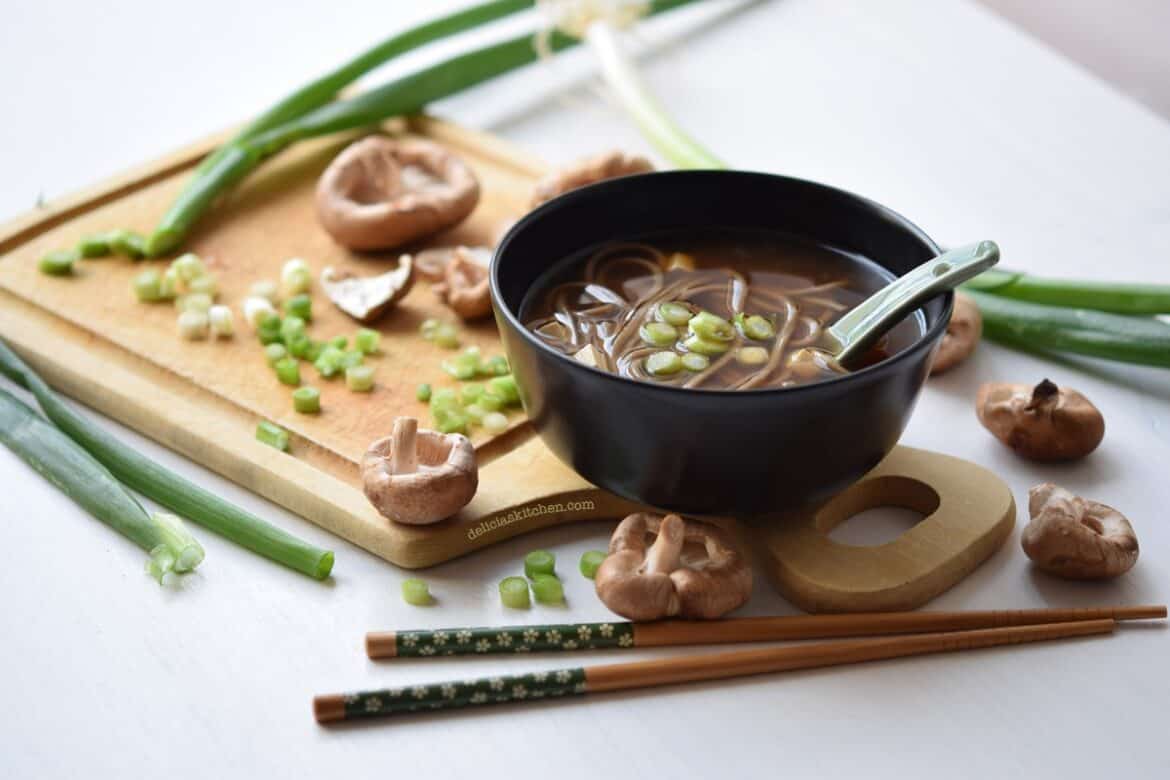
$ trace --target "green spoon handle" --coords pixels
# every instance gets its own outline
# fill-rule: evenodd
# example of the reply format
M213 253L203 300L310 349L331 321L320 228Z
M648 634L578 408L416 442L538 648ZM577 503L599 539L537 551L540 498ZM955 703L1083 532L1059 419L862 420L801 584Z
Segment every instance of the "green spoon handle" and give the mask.
M840 364L845 365L865 352L879 337L927 300L942 292L952 289L995 265L999 259L999 247L992 241L986 240L951 250L924 263L880 290L846 313L826 331L826 345Z

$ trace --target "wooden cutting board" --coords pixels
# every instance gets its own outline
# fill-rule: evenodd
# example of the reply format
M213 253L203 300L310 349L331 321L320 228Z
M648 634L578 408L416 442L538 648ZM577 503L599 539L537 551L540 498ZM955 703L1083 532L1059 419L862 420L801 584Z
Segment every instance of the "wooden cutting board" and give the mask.
M391 523L372 510L361 491L357 465L369 442L389 432L394 418L405 413L428 421L427 407L415 399L416 384L456 385L438 366L449 353L417 337L418 324L427 317L454 319L422 282L380 323L382 354L368 361L378 370L374 392L358 395L302 366L303 377L322 390L322 414L306 416L293 413L290 392L265 364L262 348L243 322L232 340L188 342L177 337L173 304L139 304L130 293L131 279L145 267L162 267L167 260L133 262L123 258L82 260L73 278L47 277L35 269L40 256L49 249L72 246L83 235L122 226L148 232L185 181L192 167L223 138L215 137L0 227L0 334L56 388L393 563L409 568L428 566L537 528L591 519L617 518L642 507L591 486L552 455L515 411L508 432L492 437L479 430L473 436L481 464L479 493L459 515L435 526L413 527ZM873 474L897 474L904 481L866 478L819 510L803 513L757 534L757 549L780 588L809 610L894 609L915 607L960 579L1001 544L1015 519L1010 492L997 477L969 463L899 447ZM317 273L328 264L368 274L387 268L399 253L356 254L336 246L316 222L312 194L318 173L353 136L305 143L269 162L214 209L185 247L200 254L220 280L221 300L237 311L248 287L259 279L276 279L286 258L302 256ZM481 202L467 221L427 245L490 244L502 221L523 213L533 183L545 167L495 138L426 118L387 123L385 132L429 137L453 148L474 168L482 184ZM861 509L882 504L909 505L932 516L898 541L865 554L824 540L831 526ZM311 336L351 335L357 327L316 290ZM292 432L291 452L283 453L254 440L255 427L267 418ZM488 356L502 351L494 325L489 320L461 331ZM930 509L926 494L942 498Z

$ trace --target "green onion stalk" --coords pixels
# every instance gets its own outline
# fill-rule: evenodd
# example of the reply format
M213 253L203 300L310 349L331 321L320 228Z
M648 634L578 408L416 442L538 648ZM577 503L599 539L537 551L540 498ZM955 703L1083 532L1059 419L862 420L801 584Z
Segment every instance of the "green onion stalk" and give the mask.
M966 289L1046 305L1088 309L1127 315L1170 314L1170 285L1046 278L1024 273L992 268L962 286Z
M978 306L983 318L983 333L989 339L1026 350L1046 350L1072 353L1124 362L1170 368L1170 325L1152 317L1127 316L1091 309L1053 306L967 290Z
M529 34L477 49L400 78L349 99L325 103L325 93L332 94L385 59L404 50L401 44L385 43L286 99L205 160L146 241L146 251L151 257L166 253L180 246L197 220L212 206L215 200L266 160L298 141L376 124L393 117L421 112L428 104L497 77L537 60L538 53ZM556 30L541 36L547 51L556 52L577 44L579 40ZM654 0L646 4L646 14L652 15L686 5L696 0ZM481 22L519 9L488 4L493 7L472 18ZM421 45L428 34L441 38L433 29L427 34L416 34L410 39L411 46ZM449 35L457 25L448 23L440 30ZM459 24L466 30L473 24L464 17Z
M202 561L205 552L183 526L179 518L161 513L151 516L122 485L109 470L65 434L7 391L0 389L0 441L66 495L92 515L123 535L149 553L146 570L162 584L168 574L190 571Z
M179 515L207 528L250 550L321 581L330 575L334 561L334 552L319 548L295 537L189 481L134 450L78 413L55 394L49 386L2 341L0 341L0 373L32 393L43 411L56 427L51 429L70 439L98 463L103 472Z

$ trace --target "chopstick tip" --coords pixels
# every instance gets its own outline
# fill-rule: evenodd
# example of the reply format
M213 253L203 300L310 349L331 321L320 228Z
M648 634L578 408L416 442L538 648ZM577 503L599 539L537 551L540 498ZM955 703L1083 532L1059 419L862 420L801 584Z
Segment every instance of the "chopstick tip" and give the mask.
M338 722L346 719L344 696L337 694L314 696L313 703L313 711L316 721L321 724Z

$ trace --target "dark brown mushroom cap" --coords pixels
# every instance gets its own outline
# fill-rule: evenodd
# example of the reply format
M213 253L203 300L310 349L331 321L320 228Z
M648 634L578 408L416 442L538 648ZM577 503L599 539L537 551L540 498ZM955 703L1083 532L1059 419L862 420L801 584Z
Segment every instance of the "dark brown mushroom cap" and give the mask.
M530 203L530 208L534 208L549 200L571 190L597 182L617 177L654 171L652 164L644 157L625 153L617 150L613 150L595 156L578 160L550 173L537 182Z
M1100 443L1105 433L1105 423L1100 411L1080 393L1070 388L1061 388L1046 379L1034 387L1022 384L986 383L980 387L976 403L976 410L980 422L1001 441L1022 456L1036 461L1064 461L1077 459L1091 453Z
M610 553L596 572L595 583L598 596L614 612L630 619L642 621L674 616L707 619L717 618L742 605L750 597L752 582L750 567L728 535L721 529L708 524L684 520L676 515L661 516L636 512L621 522L611 538Z
M1022 533L1021 542L1025 553L1042 570L1068 579L1098 579L1115 577L1129 570L1136 563L1139 553L1138 540L1128 520L1115 509L1104 504L1081 498L1051 483L1034 486L1029 493L1029 510L1031 520Z
M968 296L960 292L956 292L952 314L930 370L931 375L941 374L966 360L974 352L982 334L982 316L976 303Z
M474 497L478 486L476 455L472 444L465 436L418 429L415 418L400 417L395 420L392 434L373 443L364 455L361 466L364 492L371 503L382 515L396 522L407 524L430 524L454 515Z
M458 223L471 213L479 199L479 185L474 173L461 159L439 144L419 139L393 139L374 134L351 144L332 161L318 181L316 199L319 221L337 242L351 249L362 250L391 248L434 233Z
M375 276L367 277L357 276L351 272L327 267L321 272L320 279L323 289L334 304L345 313L363 323L373 322L384 314L410 292L414 279L413 262L410 255L401 255L396 269Z

